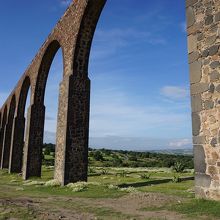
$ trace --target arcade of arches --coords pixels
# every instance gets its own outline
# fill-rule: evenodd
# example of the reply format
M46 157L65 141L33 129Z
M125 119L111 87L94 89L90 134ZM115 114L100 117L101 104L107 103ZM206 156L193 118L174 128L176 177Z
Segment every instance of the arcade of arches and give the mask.
M37 54L0 110L0 166L9 170L9 173L22 173L24 179L34 176L40 176L45 114L44 97L48 75L53 59L57 52L61 47L63 58L63 77L60 83L59 94L58 120L57 129L54 178L64 185L70 182L87 181L88 156L89 115L90 99L90 81L88 77L88 66L91 44L98 20L107 0L74 0L55 27ZM188 41L191 92L193 136L195 171L195 188L196 196L215 199L220 199L220 132L219 128L220 118L220 19L220 0L186 0L186 6ZM27 97L29 89L31 98L26 121L24 116Z

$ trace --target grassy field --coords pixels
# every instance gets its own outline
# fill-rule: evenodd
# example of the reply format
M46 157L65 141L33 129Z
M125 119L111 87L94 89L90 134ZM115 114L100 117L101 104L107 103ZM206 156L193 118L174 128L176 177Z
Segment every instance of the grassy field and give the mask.
M173 173L172 169L164 168L153 168L149 169L143 168L116 168L90 167L89 183L83 183L71 184L65 187L55 186L56 182L51 181L53 174L53 167L43 167L42 178L35 178L24 182L18 174L9 175L6 170L0 171L0 219L220 219L220 203L211 201L194 199L193 184L193 173L189 170L181 174Z

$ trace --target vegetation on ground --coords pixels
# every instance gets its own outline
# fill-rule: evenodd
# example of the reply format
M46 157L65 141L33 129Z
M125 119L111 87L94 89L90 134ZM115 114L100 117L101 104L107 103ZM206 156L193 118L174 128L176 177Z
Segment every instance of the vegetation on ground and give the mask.
M151 159L138 153L112 151L106 153L102 150L91 150L88 182L71 183L64 187L60 186L58 182L53 180L54 167L50 165L49 161L54 159L54 154L52 146L49 150L45 148L43 157L46 162L42 169L42 178L33 178L27 181L23 181L20 175L16 174L9 175L7 170L0 171L0 219L92 219L115 219L119 220L130 219L213 219L220 219L220 203L216 202L199 199L195 199L193 178L194 174L193 169L188 169L186 161L190 161L188 157L173 157L175 162L172 167L133 167L132 165L127 167L119 166L107 167L105 163L108 157L108 162L117 156L121 158L122 156L135 160L133 156L137 158L137 161ZM161 155L155 156L153 158L161 158ZM95 166L95 164L102 165L104 166Z
M168 154L148 152L144 152L126 151L120 150L98 149L93 149L89 148L89 165L96 167L161 167L174 168L177 172L181 172L185 169L193 169L193 155L180 155ZM51 144L44 144L44 150L43 161L44 165L54 165L55 145Z

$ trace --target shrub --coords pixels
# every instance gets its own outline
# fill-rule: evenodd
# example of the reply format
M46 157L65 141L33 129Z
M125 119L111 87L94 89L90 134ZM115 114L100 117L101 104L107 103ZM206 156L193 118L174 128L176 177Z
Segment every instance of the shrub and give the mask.
M131 157L130 155L130 160L133 161L137 161L137 159L136 155L132 155Z
M124 177L128 176L127 175L126 171L124 170L121 171L123 172L117 173L117 176Z
M102 169L101 172L102 175L108 175L108 171L106 169Z
M90 167L89 166L88 173L91 174L96 174L96 170L94 168Z
M133 193L137 192L137 189L133 187L130 187L126 188L120 188L120 191L131 193Z
M94 159L97 161L103 161L104 159L101 152L99 151L95 151L93 154Z
M74 192L81 192L85 190L86 190L87 186L87 183L85 182L78 182L76 183L70 183L66 186L69 188Z
M172 182L176 183L181 182L180 176L175 174L174 175L172 179Z
M49 147L46 147L44 151L44 155L50 155L51 152Z
M111 184L109 186L108 184L108 189L112 189L117 190L120 188L118 186Z
M178 173L180 173L184 171L185 167L185 165L184 164L180 162L176 162L173 167L174 170Z
M49 186L56 187L61 185L59 181L55 179L51 180L50 180L45 183L45 186Z
M22 185L27 186L40 185L44 185L44 182L40 181L27 181Z
M145 174L141 174L140 177L142 179L150 179L150 176L153 174L149 173L143 173Z

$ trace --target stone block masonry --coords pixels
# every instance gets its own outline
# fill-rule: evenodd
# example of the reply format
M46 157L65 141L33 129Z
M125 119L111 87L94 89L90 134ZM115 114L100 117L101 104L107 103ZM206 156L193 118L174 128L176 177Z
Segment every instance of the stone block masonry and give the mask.
M188 37L188 45L191 93L193 138L195 173L195 186L196 196L199 197L220 200L220 118L220 58L220 0L186 0L187 29Z

